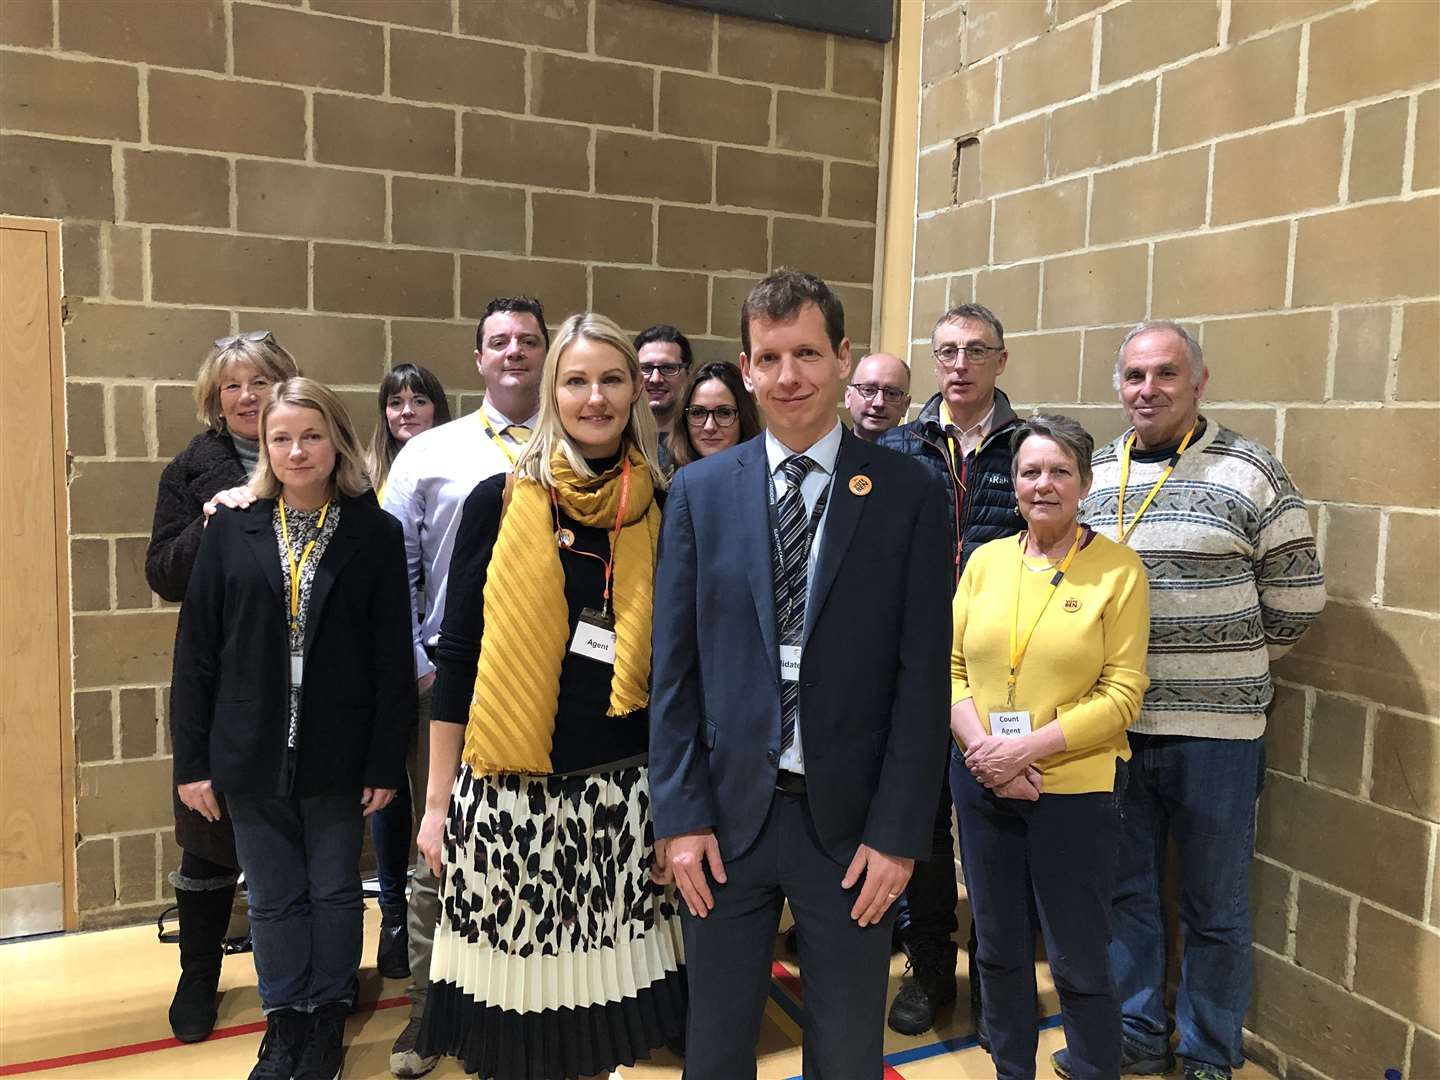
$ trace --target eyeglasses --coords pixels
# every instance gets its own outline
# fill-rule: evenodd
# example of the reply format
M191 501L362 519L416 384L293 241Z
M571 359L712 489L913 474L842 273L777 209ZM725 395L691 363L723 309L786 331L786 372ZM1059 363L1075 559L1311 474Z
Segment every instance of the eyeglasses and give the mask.
M717 426L721 428L728 428L735 423L739 410L733 406L719 406L712 409L693 405L685 408L685 415L689 426L697 428L703 428L709 419L713 418Z
M642 377L647 379L657 373L666 378L673 378L686 368L683 363L671 362L660 362L658 363L643 363L639 365Z
M224 350L238 345L243 342L275 344L273 334L270 330L257 330L233 336L218 338L214 340L214 346L218 349Z
M987 362L989 353L999 353L1005 351L1003 347L994 347L973 343L961 349L951 343L932 350L938 365L954 369L962 353L969 364L977 366Z
M859 396L866 401L872 401L878 393L883 395L883 400L888 404L894 404L899 402L907 396L907 392L897 387L874 384L850 384L850 388L856 391Z

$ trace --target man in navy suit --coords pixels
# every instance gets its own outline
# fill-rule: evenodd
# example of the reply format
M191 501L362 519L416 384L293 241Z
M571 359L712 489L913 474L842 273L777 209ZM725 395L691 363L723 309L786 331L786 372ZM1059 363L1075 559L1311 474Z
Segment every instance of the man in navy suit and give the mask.
M893 906L918 859L929 855L933 802L946 750L951 628L948 590L934 588L946 573L945 495L939 481L915 461L858 440L840 425L836 407L852 361L840 302L823 282L809 274L781 270L757 284L741 309L742 373L768 424L766 434L679 470L666 505L656 585L650 774L656 835L682 895L690 1000L686 1074L689 1080L731 1080L756 1075L754 1057L782 904L788 899L798 930L805 1013L804 1075L809 1080L880 1077Z

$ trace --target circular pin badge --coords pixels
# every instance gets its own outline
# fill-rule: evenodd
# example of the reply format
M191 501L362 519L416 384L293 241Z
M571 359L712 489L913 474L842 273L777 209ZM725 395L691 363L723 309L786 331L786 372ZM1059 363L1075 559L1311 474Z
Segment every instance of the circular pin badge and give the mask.
M1081 602L1078 598L1070 597L1065 600L1063 604L1064 610L1072 613L1078 611L1081 606Z
M567 528L562 528L557 529L555 536L558 546L563 549L568 549L575 543L575 535L573 531Z
M848 484L849 491L856 496L866 496L872 490L873 486L872 482L867 476L861 475L855 475L850 480Z

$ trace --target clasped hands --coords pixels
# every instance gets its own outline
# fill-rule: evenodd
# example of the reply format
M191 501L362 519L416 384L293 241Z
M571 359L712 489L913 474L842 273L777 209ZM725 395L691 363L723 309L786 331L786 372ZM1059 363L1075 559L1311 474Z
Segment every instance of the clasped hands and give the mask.
M725 884L727 879L717 840L711 829L703 829L656 841L656 863L650 875L657 884L675 883L692 916L703 919L714 909L714 900L706 873L718 884ZM915 860L887 855L861 843L839 884L842 890L851 889L863 876L864 882L849 916L862 927L878 923L906 886L913 870Z
M1037 801L1043 790L1041 773L1033 766L1025 739L993 735L986 735L974 740L964 752L965 764L976 780L1002 797L1032 801Z

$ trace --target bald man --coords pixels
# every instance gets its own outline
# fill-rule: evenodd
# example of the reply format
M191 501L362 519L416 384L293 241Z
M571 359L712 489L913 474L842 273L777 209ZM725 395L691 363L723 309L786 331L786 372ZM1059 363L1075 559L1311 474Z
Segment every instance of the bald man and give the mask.
M845 392L845 403L852 416L854 433L865 441L874 442L884 433L904 421L911 401L909 392L910 374L908 366L895 355L884 353L872 353L861 359Z

